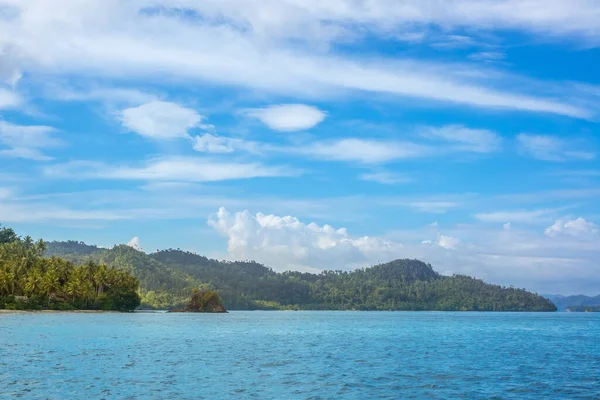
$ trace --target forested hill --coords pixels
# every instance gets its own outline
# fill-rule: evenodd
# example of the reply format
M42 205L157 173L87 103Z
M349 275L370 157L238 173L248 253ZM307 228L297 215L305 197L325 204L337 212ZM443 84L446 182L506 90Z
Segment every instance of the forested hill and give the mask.
M149 255L126 246L116 246L110 250L70 241L48 243L48 254L62 257L78 263L93 261L126 270L139 279L142 293L142 307L167 308L182 306L193 288L215 290L222 296L226 309L307 309L360 310L469 310L492 311L556 311L555 307L549 300L521 289L509 288L484 283L480 280L460 275L446 277L439 274L429 265L417 260L396 260L392 262L350 272L342 271L325 271L319 274L292 272L278 273L256 262L231 262L219 261L179 250L164 250Z

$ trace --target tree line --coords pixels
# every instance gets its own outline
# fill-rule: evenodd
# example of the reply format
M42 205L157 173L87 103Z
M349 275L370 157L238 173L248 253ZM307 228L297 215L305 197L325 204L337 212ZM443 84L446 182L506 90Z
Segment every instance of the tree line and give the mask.
M11 309L44 309L67 310L83 309L114 310L132 310L140 305L140 298L138 294L139 280L126 271L89 260L84 265L78 265L57 256L45 257L48 245L42 240L34 241L29 237L20 237L11 229L0 226L0 308Z
M511 311L556 311L554 305L547 299L522 289L493 285L464 275L443 276L434 271L431 265L415 260L397 260L384 264L352 271L327 271L317 274L292 271L280 273L254 261L219 261L176 249L162 250L148 255L123 245L108 249L102 249L79 242L49 242L48 254L61 256L80 263L91 261L102 263L126 270L139 279L142 297L142 308L181 308L186 304L193 289L213 290L219 293L227 310L281 309L304 310L380 310Z

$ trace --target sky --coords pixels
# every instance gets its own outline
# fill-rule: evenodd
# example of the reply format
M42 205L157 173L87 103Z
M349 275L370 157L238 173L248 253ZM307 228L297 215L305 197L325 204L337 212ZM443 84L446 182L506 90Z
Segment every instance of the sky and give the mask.
M175 247L220 259L257 260L278 271L350 270L400 258L417 258L431 263L442 274L467 274L494 283L548 293L598 295L600 286L600 2L593 0L329 0L0 0L0 223L24 235L51 240L79 240L103 246L127 244L148 252Z

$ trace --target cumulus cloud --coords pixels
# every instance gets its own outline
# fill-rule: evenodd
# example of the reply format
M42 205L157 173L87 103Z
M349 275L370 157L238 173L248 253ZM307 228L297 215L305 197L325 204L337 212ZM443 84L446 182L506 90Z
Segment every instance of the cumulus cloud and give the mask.
M550 237L540 232L512 228L507 230L500 227L492 229L474 226L463 226L452 228L448 234L439 233L439 226L428 226L416 233L429 236L434 230L436 238L402 243L385 237L353 237L346 229L304 222L292 216L267 215L260 213L252 214L247 211L231 213L221 208L208 222L214 229L227 238L229 259L255 259L278 270L293 270L316 271L326 269L351 269L361 266L366 266L399 258L417 258L431 263L437 271L448 271L474 276L496 283L552 292L560 292L577 287L588 293L597 289L600 279L588 277L600 277L600 270L596 262L600 252L600 242L597 236L586 240L570 235L560 238Z
M438 240L438 245L444 248L449 249L455 249L459 244L460 246L460 240L451 236L441 235L440 233Z
M131 247L138 251L143 251L139 237L135 236L127 243L127 246Z
M25 125L19 125L0 120L0 144L9 148L5 149L0 148L0 156L6 157L19 158L41 161L51 160L52 157L45 155L42 151L49 148L53 148L61 145L63 143L52 135L58 131L55 128L47 126Z
M457 238L450 236L443 235L438 232L438 236L437 240L423 240L420 244L427 245L436 245L443 248L450 250L454 250L460 245L461 241ZM431 227L438 227L436 225Z
M200 124L204 117L200 115L194 110L171 102L157 101L152 101L141 105L125 109L117 113L117 116L125 128L142 136L157 140L171 139L188 137L188 131L193 128L202 127L206 127Z
M275 105L263 108L256 108L243 111L245 115L258 119L270 128L279 131L296 131L309 129L321 123L326 118L326 113L315 107L302 104L284 104L280 105Z
M221 234L227 237L229 257L239 259L256 259L280 270L293 269L299 270L344 269L365 265L397 257L401 253L402 245L379 238L366 236L352 239L344 228L336 229L329 225L320 226L314 223L305 224L293 216L280 217L275 215L267 215L260 213L253 215L246 211L233 214L221 207L217 214L211 217L208 223Z
M573 220L563 219L559 219L551 226L545 230L545 234L548 236L554 237L562 235L568 235L578 237L593 236L598 234L598 227L596 224L586 221L584 218L580 217Z
M592 160L596 157L595 153L584 149L578 143L554 136L544 135L518 134L517 140L522 153L538 160L559 162L566 161L587 161Z

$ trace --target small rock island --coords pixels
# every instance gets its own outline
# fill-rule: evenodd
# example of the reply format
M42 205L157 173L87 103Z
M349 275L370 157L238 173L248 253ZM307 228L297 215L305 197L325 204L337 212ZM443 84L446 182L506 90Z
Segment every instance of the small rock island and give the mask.
M228 313L224 307L220 296L214 291L194 291L194 292L188 304L184 309L176 310L171 310L168 312L181 312L204 313Z

